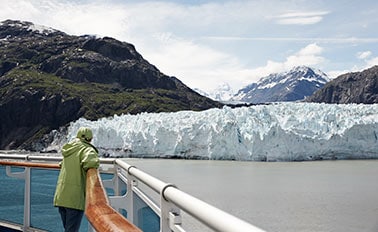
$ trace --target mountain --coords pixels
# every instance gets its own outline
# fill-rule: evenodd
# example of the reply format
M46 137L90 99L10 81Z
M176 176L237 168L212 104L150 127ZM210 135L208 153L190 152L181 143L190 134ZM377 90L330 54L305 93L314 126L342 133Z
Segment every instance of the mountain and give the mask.
M328 83L321 89L316 92L310 97L305 101L312 102L337 103L341 104L354 103L358 103L371 104L378 103L378 66L374 66L361 72L354 72L341 75Z
M200 94L204 96L208 97L216 101L226 102L232 98L234 94L234 90L232 89L228 83L224 82L216 86L216 88L211 91L206 92L196 88L194 90Z
M93 120L118 114L136 114L142 112L168 112L184 110L203 110L215 107L221 107L222 105L193 91L176 78L165 75L141 56L131 44L107 37L99 38L89 35L73 36L51 28L36 25L30 22L7 20L0 23L0 149L19 149L38 150L44 145L39 142L48 133L82 117Z
M295 101L302 100L308 96L312 95L317 90L323 87L329 80L326 74L318 70L303 66L298 66L287 72L271 74L269 76L261 78L257 83L253 83L238 91L238 93L231 100L257 104L261 103Z

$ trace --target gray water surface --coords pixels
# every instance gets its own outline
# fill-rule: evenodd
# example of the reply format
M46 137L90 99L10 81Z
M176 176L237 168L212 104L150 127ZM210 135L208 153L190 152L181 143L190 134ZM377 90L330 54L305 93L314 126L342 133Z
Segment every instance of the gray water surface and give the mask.
M352 161L287 162L279 162L275 163L261 162L214 161L194 160L126 159L125 161L154 176L167 183L174 183L182 190L200 199L267 231L287 232L298 231L317 231L352 232L378 231L378 161L374 160ZM183 225L190 231L205 231L200 223L194 223L190 217L184 214Z

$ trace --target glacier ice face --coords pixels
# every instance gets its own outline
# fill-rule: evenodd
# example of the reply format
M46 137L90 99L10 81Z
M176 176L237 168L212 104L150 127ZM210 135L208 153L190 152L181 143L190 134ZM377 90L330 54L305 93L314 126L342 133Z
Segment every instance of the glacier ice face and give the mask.
M200 112L186 111L171 113L143 113L136 115L124 115L92 121L81 119L70 124L67 139L75 137L78 127L85 126L92 128L94 135L93 143L102 151L111 156L154 157L175 157L205 159L216 159L256 161L279 161L339 159L378 158L378 105L363 105L351 104L345 105L306 103L280 103L269 105L260 105L233 109L227 106L221 109L212 109Z

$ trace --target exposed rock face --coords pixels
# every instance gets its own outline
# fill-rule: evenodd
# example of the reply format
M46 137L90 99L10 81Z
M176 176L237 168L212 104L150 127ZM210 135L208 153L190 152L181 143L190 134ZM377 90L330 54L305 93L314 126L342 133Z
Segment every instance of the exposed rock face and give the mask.
M142 57L131 44L106 37L102 38L97 38L93 36L71 36L54 29L35 25L29 22L7 20L0 24L0 149L15 149L19 148L36 149L36 142L45 134L81 117L93 119L125 113L156 112L186 110L202 110L214 107L220 107L221 104L204 97L191 90L175 77L166 76Z
M38 136L49 132L49 128L55 128L60 125L64 125L80 117L85 112L79 111L82 105L79 98L75 98L68 100L63 100L61 95L54 95L46 99L44 93L38 91L36 92L23 92L21 96L12 99L5 104L2 104L0 108L0 113L2 120L0 126L2 138L0 139L4 149L18 148L19 144L26 142L33 142L27 140L29 139L33 140L35 136Z
M323 88L316 92L310 97L305 101L312 102L337 103L341 104L354 103L358 103L371 104L378 103L378 65L360 72L348 73L340 76L328 83Z

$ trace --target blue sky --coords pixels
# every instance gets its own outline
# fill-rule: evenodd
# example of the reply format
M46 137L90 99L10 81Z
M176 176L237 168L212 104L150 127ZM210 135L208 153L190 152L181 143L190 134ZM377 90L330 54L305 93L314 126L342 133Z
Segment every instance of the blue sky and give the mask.
M0 0L0 21L11 19L24 20L51 27L73 35L94 34L101 36L110 36L134 44L138 52L161 71L167 75L176 77L190 87L210 91L225 81L237 90L271 73L285 71L297 65L305 65L322 70L332 78L346 72L360 71L378 64L378 0L339 0L335 1L323 0L252 0L231 1L181 0L151 1L141 0L106 0L102 1L76 0Z

